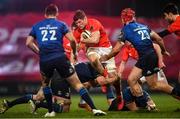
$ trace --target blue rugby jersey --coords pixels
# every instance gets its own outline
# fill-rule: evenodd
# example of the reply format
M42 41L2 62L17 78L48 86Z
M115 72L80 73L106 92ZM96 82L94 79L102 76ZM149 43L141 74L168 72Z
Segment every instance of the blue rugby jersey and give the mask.
M38 46L40 50L40 60L43 61L47 61L58 57L65 56L63 45L63 38L65 34L69 32L69 30L66 24L65 23L54 18L47 18L49 19L44 19L44 20L39 22L33 26L31 31L29 35L33 37L37 40Z
M142 24L136 22L132 22L128 24L123 27L120 35L119 40L124 42L127 41L131 42L137 51L139 56L141 57L142 56L149 52L154 50L151 38L150 39L150 34L151 30L146 26Z

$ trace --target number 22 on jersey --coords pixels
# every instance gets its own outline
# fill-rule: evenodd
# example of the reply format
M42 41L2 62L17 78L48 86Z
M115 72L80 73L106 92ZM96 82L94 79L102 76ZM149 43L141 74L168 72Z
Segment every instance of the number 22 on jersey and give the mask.
M42 41L48 41L48 38L49 40L57 40L57 38L55 36L56 35L56 30L42 30L41 33L43 37L42 37ZM50 34L50 35L49 35ZM50 36L50 37L49 37Z

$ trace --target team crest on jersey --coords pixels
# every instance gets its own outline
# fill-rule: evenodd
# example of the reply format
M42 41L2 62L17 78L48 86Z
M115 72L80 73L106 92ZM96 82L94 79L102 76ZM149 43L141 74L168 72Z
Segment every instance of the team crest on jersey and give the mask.
M94 29L92 25L90 28L90 31L94 31L92 30Z
M147 73L148 75L152 73L152 72L148 70Z

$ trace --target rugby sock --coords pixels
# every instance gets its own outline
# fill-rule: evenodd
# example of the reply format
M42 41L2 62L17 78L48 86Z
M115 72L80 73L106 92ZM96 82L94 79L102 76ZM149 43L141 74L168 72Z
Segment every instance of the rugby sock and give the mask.
M27 103L31 98L32 100L32 94L28 94L24 96L16 99L10 102L8 102L8 106L11 107L15 106L14 105Z
M107 99L114 99L115 97L113 90L113 87L110 85L106 85L107 87L107 91L106 95Z
M86 103L81 97L80 102L80 104L85 104Z
M47 102L48 107L48 111L51 112L53 111L52 102L52 92L51 88L47 86L48 87L44 87L43 90L46 102Z
M87 90L83 87L83 88L80 89L79 92L80 95L85 102L86 100L86 102L92 109L96 109L96 108L92 100L89 95Z
M135 98L138 98L136 100L141 103L142 106L145 107L147 106L147 102L148 100L146 96L145 97L143 93L143 95Z
M175 86L172 91L171 94L172 96L180 100L180 91L177 86Z
M61 113L63 110L63 105L57 104L58 103L53 103L52 105L55 112ZM36 103L37 108L41 108L40 107L48 109L48 104L45 102L38 102L40 103Z

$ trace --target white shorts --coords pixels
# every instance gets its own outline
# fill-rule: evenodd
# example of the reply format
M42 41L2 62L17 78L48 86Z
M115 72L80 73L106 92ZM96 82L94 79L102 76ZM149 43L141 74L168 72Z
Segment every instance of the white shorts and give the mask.
M105 47L89 47L87 50L86 56L87 55L88 56L94 54L99 58L103 55L109 54L111 52L112 48L112 46L107 48ZM101 62L105 67L105 69L106 67L109 73L111 72L115 72L116 71L116 67L114 57L106 61L102 62Z

